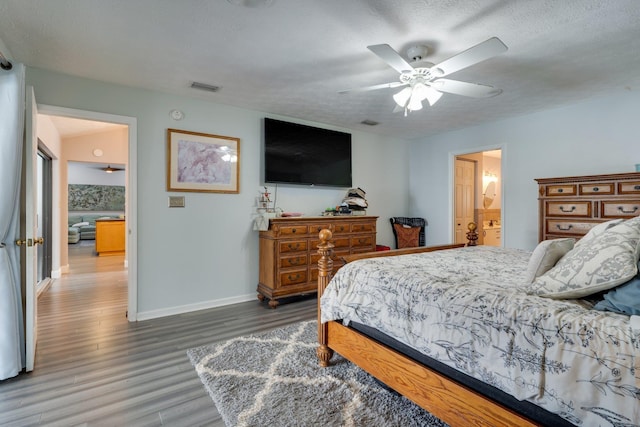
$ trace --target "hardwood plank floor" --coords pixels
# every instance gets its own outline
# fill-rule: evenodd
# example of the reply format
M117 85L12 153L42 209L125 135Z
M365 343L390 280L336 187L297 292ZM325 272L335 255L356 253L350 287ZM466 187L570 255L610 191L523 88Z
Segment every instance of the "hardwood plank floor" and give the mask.
M0 382L0 426L56 425L63 426L160 426L225 426L186 355L187 349L234 337L267 330L316 317L316 299L312 297L281 305L275 310L269 309L266 303L255 301L140 322L128 322L125 316L127 305L127 277L123 265L123 256L97 257L93 253L93 241L83 241L76 245L70 245L70 273L55 281L38 299L38 338L35 371Z

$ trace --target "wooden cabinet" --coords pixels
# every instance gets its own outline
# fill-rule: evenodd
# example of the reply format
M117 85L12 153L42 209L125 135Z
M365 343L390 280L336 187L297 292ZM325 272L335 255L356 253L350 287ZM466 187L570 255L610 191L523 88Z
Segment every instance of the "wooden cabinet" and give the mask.
M572 237L579 238L584 235L596 224L617 218L630 218L636 216L640 213L640 173L615 174L537 179L539 187L539 215L540 223L539 241L562 237Z
M125 219L98 219L96 222L96 234L95 238L96 246L96 251L99 256L112 255L120 255L125 253Z
M270 219L269 230L260 232L260 259L259 282L257 289L259 300L269 299L269 305L274 309L279 303L278 298L315 293L317 289L318 263L319 256L316 249L319 242L318 234L323 229L329 229L333 232L334 254L334 271L341 266L340 256L376 250L376 216L332 216L330 217L299 217Z

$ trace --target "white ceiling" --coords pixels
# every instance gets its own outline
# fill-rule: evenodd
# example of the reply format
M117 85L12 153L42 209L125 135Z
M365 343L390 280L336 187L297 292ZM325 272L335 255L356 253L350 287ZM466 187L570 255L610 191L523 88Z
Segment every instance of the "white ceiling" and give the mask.
M32 66L119 84L150 89L343 127L410 139L581 101L590 97L640 89L640 0L267 0L268 7L241 7L242 0L107 0L0 0L0 38L16 60ZM367 45L387 43L402 54L411 44L426 43L431 46L430 62L437 63L495 35L509 47L509 51L447 77L504 89L500 96L480 100L446 93L436 105L410 114L392 113L394 89L338 95L340 90L395 81L398 74L367 49ZM195 81L222 87L218 93L198 91L189 86ZM373 128L359 123L365 119L381 122Z

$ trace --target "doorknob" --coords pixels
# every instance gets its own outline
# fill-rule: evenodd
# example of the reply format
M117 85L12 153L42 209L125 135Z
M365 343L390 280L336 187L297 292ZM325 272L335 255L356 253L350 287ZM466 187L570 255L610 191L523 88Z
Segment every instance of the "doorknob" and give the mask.
M21 246L25 244L29 247L33 246L33 240L31 239L18 239L14 242L19 246Z
M34 245L40 244L41 245L45 244L44 243L44 238L42 237L38 237L40 238L35 238L34 241Z

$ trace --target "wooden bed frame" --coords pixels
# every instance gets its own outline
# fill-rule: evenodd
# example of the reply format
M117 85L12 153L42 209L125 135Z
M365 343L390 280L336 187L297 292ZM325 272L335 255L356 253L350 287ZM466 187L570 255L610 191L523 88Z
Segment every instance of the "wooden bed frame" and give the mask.
M397 351L337 321L332 321L322 324L320 320L320 299L330 280L333 270L332 252L334 247L331 242L332 234L330 230L322 230L319 235L320 241L318 252L321 256L318 263L318 336L319 346L317 350L320 366L328 367L334 351L363 369L367 372L451 426L535 426L539 424L503 405L451 379ZM343 257L346 263L359 259L446 250L466 246L463 244L446 245L403 249L353 255ZM467 235L467 246L475 246L477 238L476 223L470 223Z

